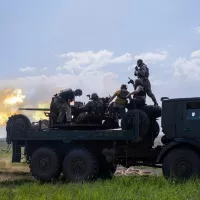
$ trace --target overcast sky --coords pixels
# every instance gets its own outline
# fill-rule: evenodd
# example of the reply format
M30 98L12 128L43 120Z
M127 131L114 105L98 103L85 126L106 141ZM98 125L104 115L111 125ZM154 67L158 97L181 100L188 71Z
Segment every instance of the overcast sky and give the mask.
M152 88L160 105L160 97L165 96L172 97L182 97L199 96L200 76L200 1L196 0L161 0L142 1L128 0L121 1L117 0L102 1L86 0L75 0L71 1L63 0L47 0L39 1L21 0L17 1L11 0L0 0L0 60L1 64L0 83L0 89L11 87L23 89L28 104L35 104L48 101L57 90L69 87L74 89L79 88L83 89L85 100L85 95L92 92L96 92L100 95L112 95L123 83L127 83L129 77L133 78L134 69L137 58L142 58L147 64L150 70ZM153 102L148 98L149 103Z

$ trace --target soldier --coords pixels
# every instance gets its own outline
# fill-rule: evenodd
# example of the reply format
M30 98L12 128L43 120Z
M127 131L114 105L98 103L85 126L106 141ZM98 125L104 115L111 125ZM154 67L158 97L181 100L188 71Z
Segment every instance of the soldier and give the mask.
M134 84L134 88L135 90L127 95L127 99L128 98L132 97L130 96L133 95L133 99L130 100L130 103L134 106L132 107L137 108L141 106L144 106L146 102L146 93L144 85L141 79L136 79Z
M80 113L76 121L77 122L83 121L84 119L85 118L90 115L95 116L102 116L104 113L104 106L102 101L101 101L96 93L93 93L91 96L91 101L89 101L83 108L82 106L79 110L83 113Z
M126 98L129 93L127 89L127 86L124 84L122 84L120 90L117 90L114 94L110 99L108 102L109 105L112 101L113 101L115 97L117 97L114 103L114 107L116 108L117 112L121 117L122 118L125 113L125 110L127 102Z
M138 60L137 61L137 66L135 67L135 71L134 75L141 79L143 82L147 95L151 98L154 103L154 105L158 105L157 101L153 93L152 92L151 88L151 84L149 80L149 70L147 66L143 61L144 60L140 59Z
M71 123L71 110L70 103L74 101L76 95L77 96L81 96L82 94L82 90L78 89L74 91L73 92L71 88L65 90L61 90L59 94L54 95L53 99L52 97L51 108L56 107L58 111L57 123L63 123L64 118L66 115L66 123L69 124Z
M85 106L86 109L90 111L95 115L98 116L102 114L103 113L104 105L103 107L103 102L101 101L96 93L93 93L91 96L91 101L88 102Z

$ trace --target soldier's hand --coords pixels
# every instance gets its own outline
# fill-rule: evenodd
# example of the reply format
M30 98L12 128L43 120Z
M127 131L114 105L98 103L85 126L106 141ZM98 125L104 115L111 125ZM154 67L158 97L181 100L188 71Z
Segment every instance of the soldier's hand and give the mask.
M129 82L132 84L134 84L134 80L133 82L132 78Z
M136 70L134 74L136 77L138 74Z
M138 67L136 65L135 70L138 71Z
M134 84L134 81L133 80L129 78L128 84L131 84L129 83Z

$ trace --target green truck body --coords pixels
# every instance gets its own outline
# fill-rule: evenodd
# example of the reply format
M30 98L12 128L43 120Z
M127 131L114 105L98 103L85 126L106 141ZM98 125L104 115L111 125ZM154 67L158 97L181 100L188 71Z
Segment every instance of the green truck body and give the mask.
M43 181L51 180L59 177L62 172L69 181L86 180L94 179L103 175L107 177L115 172L117 165L122 165L126 167L137 165L143 165L155 167L162 167L163 173L166 178L173 177L188 178L194 175L200 175L200 105L200 98L183 98L175 99L163 98L162 101L161 127L164 134L161 146L154 147L155 131L159 130L154 128L158 125L156 120L149 120L148 131L144 134L140 130L145 130L141 123L148 123L142 121L141 114L138 110L128 111L137 115L131 123L133 123L131 130L124 130L104 129L101 127L96 129L90 125L86 126L82 125L50 127L42 129L40 124L35 128L26 116L22 115L11 116L7 123L7 142L13 144L13 162L20 162L23 146L25 150L24 154L30 166L32 175L37 179ZM82 168L86 165L84 173L77 178L77 172L74 172L75 168ZM178 170L176 167L178 163L181 167ZM49 169L45 168L46 165L51 166ZM73 165L74 169L69 168Z

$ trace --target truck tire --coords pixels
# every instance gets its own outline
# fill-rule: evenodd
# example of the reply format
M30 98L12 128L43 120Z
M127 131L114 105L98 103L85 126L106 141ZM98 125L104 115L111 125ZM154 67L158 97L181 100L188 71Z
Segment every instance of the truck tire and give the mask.
M155 119L161 117L161 107L159 106L150 105L146 105L142 108L140 109L143 110L147 115L150 119Z
M31 158L30 165L30 169L33 177L37 180L44 182L50 181L56 179L60 176L61 172L61 164L60 159L57 153L53 149L45 147L41 147L34 152Z
M136 110L131 110L127 112L124 116L121 121L121 124L122 130L133 130L133 124L135 123L133 123L136 119L137 115L139 115L139 119L140 135L143 136L149 131L150 122L148 116L143 111L135 109Z
M162 168L163 174L165 178L170 179L168 178L175 179L186 180L193 177L200 177L200 159L199 154L195 151L186 147L185 148L181 147L183 148L176 148L170 151L166 156L163 161Z
M97 158L91 153L86 149L81 149L77 148L79 149L72 149L65 157L63 163L63 173L66 179L71 182L84 181L90 181L96 179L99 171L99 166Z
M19 136L24 136L31 127L31 123L29 118L22 114L16 114L18 115L14 115L10 117L9 118L6 125L6 130L8 138L12 136L16 136L17 138L17 136L21 137Z

